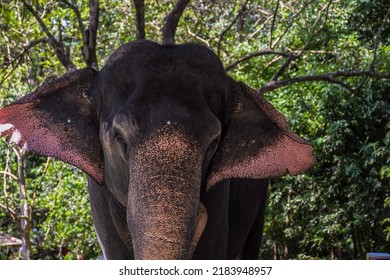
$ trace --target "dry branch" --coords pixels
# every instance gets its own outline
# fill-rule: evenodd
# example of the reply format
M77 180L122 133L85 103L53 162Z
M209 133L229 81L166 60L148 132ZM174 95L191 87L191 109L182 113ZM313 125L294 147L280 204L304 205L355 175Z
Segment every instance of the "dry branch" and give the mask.
M22 243L20 239L12 236L8 234L3 234L5 233L0 232L0 248L9 247L20 247Z
M6 171L0 171L0 175L1 174L5 175L15 180L19 179L15 176L15 175L10 172Z

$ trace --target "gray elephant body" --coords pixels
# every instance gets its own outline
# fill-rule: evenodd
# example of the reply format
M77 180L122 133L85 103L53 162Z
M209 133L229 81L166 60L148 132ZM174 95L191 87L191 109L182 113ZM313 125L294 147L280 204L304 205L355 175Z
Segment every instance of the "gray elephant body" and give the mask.
M209 49L197 45L165 46L142 40L123 45L113 53L102 70L98 73L91 69L79 70L40 87L34 92L0 111L0 133L9 135L11 141L44 155L53 156L77 166L90 175L89 185L93 218L98 237L105 256L110 259L217 259L256 258L261 243L268 177L284 175L287 170L294 174L310 167L314 162L310 146L290 131L284 117L265 100L244 84L235 82L226 73L219 59Z

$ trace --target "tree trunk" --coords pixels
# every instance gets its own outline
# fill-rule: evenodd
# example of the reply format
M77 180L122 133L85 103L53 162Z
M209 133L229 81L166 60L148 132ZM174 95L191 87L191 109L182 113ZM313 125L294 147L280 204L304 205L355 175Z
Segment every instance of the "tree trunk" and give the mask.
M25 182L24 163L24 155L25 151L22 149L15 149L17 157L18 167L18 179L20 198L22 202L20 209L20 217L19 215L20 223L20 231L22 243L21 251L21 255L23 259L27 260L31 259L32 255L30 235L31 217L31 212L29 208Z
M144 0L134 0L134 4L136 11L136 35L137 39L145 39L145 7Z

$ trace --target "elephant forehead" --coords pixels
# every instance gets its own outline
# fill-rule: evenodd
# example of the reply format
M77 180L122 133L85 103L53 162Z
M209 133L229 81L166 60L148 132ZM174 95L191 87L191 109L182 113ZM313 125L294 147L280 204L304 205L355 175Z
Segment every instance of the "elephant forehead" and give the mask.
M154 133L149 136L140 146L137 150L141 153L143 157L147 156L155 159L163 161L175 159L179 160L188 158L189 154L196 156L199 152L199 151L196 139L191 139L188 135L183 129L179 127L173 128L170 127L169 120L167 125L160 128Z

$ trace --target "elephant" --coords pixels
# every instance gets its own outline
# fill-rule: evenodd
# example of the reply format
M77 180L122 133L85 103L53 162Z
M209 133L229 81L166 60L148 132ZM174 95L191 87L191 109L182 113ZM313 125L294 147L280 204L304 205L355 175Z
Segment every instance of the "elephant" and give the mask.
M311 145L291 131L285 118L261 95L244 83L236 81L227 74L220 59L207 47L195 44L165 45L146 40L136 40L120 46L108 59L100 71L88 68L73 71L40 86L34 91L0 110L0 134L9 141L41 155L53 157L73 165L87 173L93 223L105 259L257 259L262 238L265 208L269 178L282 176L288 172L293 175L305 171L315 163Z

